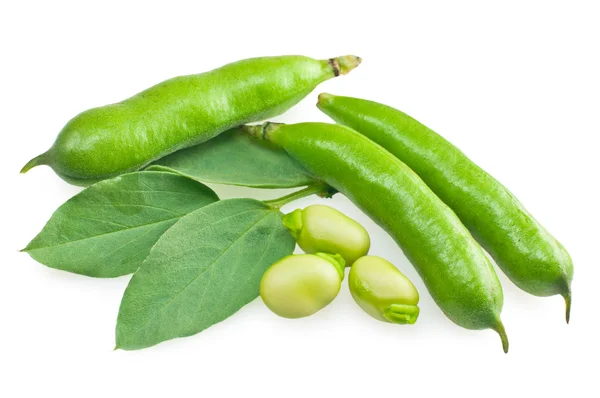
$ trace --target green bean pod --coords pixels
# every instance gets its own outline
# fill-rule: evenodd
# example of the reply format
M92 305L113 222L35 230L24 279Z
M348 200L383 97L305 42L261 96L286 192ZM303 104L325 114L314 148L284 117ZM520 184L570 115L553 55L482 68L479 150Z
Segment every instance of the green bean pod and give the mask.
M568 252L524 207L507 188L474 163L461 151L438 134L399 110L375 102L354 98L320 94L318 107L337 122L354 129L385 148L416 172L425 182L457 215L483 247L487 250L507 276L520 288L536 296L562 295L566 303L566 320L569 321L571 302L571 282L573 275L573 264Z
M324 60L317 60L302 56L279 56L248 59L229 64L206 73L177 77L158 84L124 101L85 111L71 119L61 131L54 144L47 152L34 158L22 168L23 173L38 165L49 165L63 179L76 185L88 185L97 181L142 168L151 162L180 149L204 142L228 129L244 123L261 120L281 114L304 98L320 83L341 74L345 74L360 64L360 57L346 56Z
M446 315L456 324L469 329L493 329L500 335L505 353L508 349L508 341L500 316L503 303L502 288L490 261L481 247L473 238L451 209L440 200L414 172L390 153L364 136L347 127L322 123L306 123L291 125L267 123L262 126L247 126L246 131L254 136L274 142L299 162L310 172L349 198L392 236L418 271L434 300Z

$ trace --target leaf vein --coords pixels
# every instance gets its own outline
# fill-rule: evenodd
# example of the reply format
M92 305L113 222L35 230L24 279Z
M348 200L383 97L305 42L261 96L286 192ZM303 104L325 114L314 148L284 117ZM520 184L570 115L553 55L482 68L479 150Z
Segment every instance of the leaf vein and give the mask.
M221 257L225 255L232 246L240 240L252 229L263 220L271 214L270 212L255 222L242 232L238 238L236 239L225 248L221 254L220 254L214 259L189 282L164 304L159 310L156 315L151 317L139 328L136 330L140 331L144 329L160 314L164 312L179 295L195 282L199 277L205 273L207 269L212 267ZM257 210L250 210L240 213L236 213L236 215L242 214L248 212L255 211ZM205 290L203 297L205 296L206 292ZM236 216L234 215L229 217Z
M140 207L153 209L163 211L174 214L179 215L179 214L169 209L167 209L155 206L138 204L87 204L84 206L89 207Z
M164 222L175 220L181 218L182 216L174 217L153 222L137 226L119 230L113 231L108 232L96 235L92 235L77 239L72 240L54 245L38 247L33 248L29 249L27 248L23 250L27 252L46 249L53 248L82 241L84 240L97 238L108 235L137 229L157 224Z

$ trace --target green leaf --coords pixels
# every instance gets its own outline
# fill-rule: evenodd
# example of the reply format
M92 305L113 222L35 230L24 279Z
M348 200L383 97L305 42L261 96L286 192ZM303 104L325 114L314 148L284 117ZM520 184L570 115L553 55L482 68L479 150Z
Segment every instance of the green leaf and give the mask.
M95 277L115 277L132 273L139 267L161 235L183 216L203 206L219 200L216 194L207 187L197 182L179 175L163 172L135 172L99 182L85 189L58 208L41 232L23 250L39 262L53 268Z
M254 139L247 134L238 129L232 129L204 143L176 152L153 163L147 170L160 170L178 173L199 181L223 184L263 188L288 188L308 185L315 181L314 177L281 149L267 141Z
M116 330L116 348L131 350L148 347L170 339L193 335L228 317L258 296L261 277L268 267L281 258L292 253L295 246L294 240L282 223L281 213L256 200L250 199L228 199L211 204L184 217L161 237L144 263L134 275L125 292L121 303Z

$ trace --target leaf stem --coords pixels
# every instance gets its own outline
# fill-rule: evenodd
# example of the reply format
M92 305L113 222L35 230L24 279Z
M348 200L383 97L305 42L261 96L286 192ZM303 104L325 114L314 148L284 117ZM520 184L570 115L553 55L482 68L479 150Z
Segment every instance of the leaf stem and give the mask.
M302 189L282 197L274 199L264 201L265 204L274 209L279 209L283 206L291 202L310 195L316 194L322 197L330 197L337 192L332 188L326 184L321 182L316 182Z

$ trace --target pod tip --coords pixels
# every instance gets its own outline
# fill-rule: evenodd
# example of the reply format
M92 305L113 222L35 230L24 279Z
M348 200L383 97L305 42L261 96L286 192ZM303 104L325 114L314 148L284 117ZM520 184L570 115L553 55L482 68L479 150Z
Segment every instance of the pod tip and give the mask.
M31 169L37 166L47 164L47 153L44 153L30 160L20 171L22 174L27 172Z
M563 295L565 301L566 309L565 315L566 319L566 323L569 324L570 318L571 307L572 299L570 289L569 292Z
M362 61L360 57L352 55L345 55L347 56L342 56L330 59L329 61L334 71L335 76L343 75L347 74L354 69L359 66Z
M331 102L332 99L333 101L334 95L327 93L320 93L318 96L318 101L317 105L320 105Z
M508 337L505 330L503 323L499 320L498 320L494 329L499 335L501 339L504 353L508 353L509 348L509 344Z

